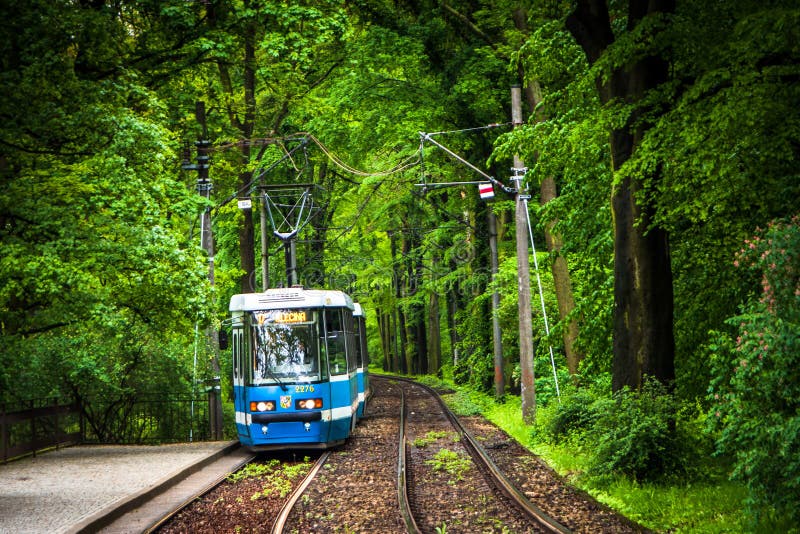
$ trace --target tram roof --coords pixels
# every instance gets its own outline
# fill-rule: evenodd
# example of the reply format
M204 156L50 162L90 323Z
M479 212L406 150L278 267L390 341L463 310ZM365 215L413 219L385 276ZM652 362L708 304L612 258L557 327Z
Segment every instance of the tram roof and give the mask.
M354 305L350 296L341 291L335 290L322 290L298 288L273 288L260 293L237 294L231 297L229 311L241 311L296 308L327 307L346 307L354 311Z
M354 306L354 310L353 315L356 316L364 316L364 313L362 307L359 302L355 302L353 304Z

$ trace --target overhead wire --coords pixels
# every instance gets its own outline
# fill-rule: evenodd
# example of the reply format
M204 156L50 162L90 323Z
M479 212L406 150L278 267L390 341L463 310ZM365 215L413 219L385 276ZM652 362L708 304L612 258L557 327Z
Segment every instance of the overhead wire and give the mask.
M385 177L404 172L416 166L424 165L424 145L426 140L443 148L440 144L432 140L430 136L464 133L506 126L513 123L493 123L484 126L428 133L421 135L419 146L414 154L402 160L392 167L384 170L372 171L366 171L358 169L345 162L340 158L314 135L308 132L297 132L289 136L274 138L260 138L228 143L211 149L211 151L222 151L233 147L250 146L267 146L272 144L276 145L284 152L284 156L275 164L257 174L247 183L217 205L214 209L218 209L245 192L251 193L256 181L282 161L289 160L296 171L301 172L292 156L295 151L301 147L305 148L307 141L313 142L325 155L332 163L347 173L364 178L373 177ZM330 241L334 242L353 230L370 200L385 181L381 180L375 184L365 200L359 207L353 223L347 226ZM298 146L287 150L285 143L298 140L302 141ZM487 179L504 189L506 185L492 177ZM487 175L473 166L481 175ZM457 159L464 161L461 157L455 155ZM258 156L263 155L263 149ZM351 183L361 185L356 182Z
M372 177L387 176L401 172L420 164L420 157L419 152L403 160L393 167L386 170L369 172L356 169L343 161L339 158L320 141L313 135L307 132L306 136L317 145L328 158L335 164L348 173L363 177Z
M513 125L512 121L505 123L491 123L484 126L468 128L453 130L428 133L429 136L438 135L461 133L484 130L505 126Z

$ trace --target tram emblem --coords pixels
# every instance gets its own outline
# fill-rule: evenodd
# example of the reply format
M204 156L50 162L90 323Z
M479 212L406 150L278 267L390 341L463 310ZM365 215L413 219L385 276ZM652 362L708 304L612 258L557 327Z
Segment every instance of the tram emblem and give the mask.
M280 404L281 408L287 409L291 407L291 398L290 394L285 396L280 396Z

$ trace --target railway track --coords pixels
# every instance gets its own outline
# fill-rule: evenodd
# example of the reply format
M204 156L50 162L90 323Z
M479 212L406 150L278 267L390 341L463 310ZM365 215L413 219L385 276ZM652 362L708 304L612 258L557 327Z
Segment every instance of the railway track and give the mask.
M395 379L378 378L379 398L392 399L390 411L398 413L396 436L396 504L395 510L384 508L381 515L400 514L403 523L391 525L397 531L415 533L441 531L498 531L563 533L569 531L530 502L500 471L472 436L462 426L433 390L410 381ZM293 520L289 520L291 513L285 509L271 532L299 532L321 528L320 522L307 521L308 517L324 520L325 516L305 506L305 510L296 512ZM374 485L362 484L360 490L351 492L350 499L359 500L359 493L374 491ZM352 451L356 456L363 455L365 443L359 443ZM434 448L438 451L434 456L445 460L426 460ZM445 419L450 429L442 431L439 419ZM349 487L346 481L339 479L334 483L340 487ZM321 480L316 486L329 487L329 480ZM448 470L447 462L460 471L456 474ZM380 467L384 471L390 467L385 458ZM407 426L416 438L406 439ZM288 506L293 507L299 497L299 491ZM335 465L331 469L340 471L340 476L347 476ZM375 522L369 521L369 527L375 531ZM347 527L358 531L357 526L348 523ZM450 473L441 475L437 466ZM418 449L429 449L420 455ZM416 422L408 422L409 414ZM316 501L317 497L309 497L308 501ZM309 486L307 481L300 492ZM365 441L357 436L354 441ZM471 460L475 467L467 466ZM340 459L334 456L335 463Z
M284 532L286 522L291 511L297 501L306 489L312 482L319 471L325 463L331 452L324 452L317 460L298 486L292 493L283 506L277 516L271 530L271 534L280 534Z
M489 454L476 438L450 411L434 391L410 380L373 376L374 395L368 407L367 414L344 445L319 458L290 497L272 497L270 503L258 496L264 482L253 482L244 489L241 484L226 484L194 503L162 532L218 532L239 529L290 533L366 531L388 533L419 532L427 533L442 532L636 532L642 529L604 510L595 502L566 488L555 478L539 478L531 456L513 452L523 460L502 457L513 450L514 442L494 427L494 435L482 418L467 418L467 422L491 450ZM531 502L530 495L538 496L548 510ZM513 473L514 481L503 473Z
M507 503L511 504L530 524L537 531L553 533L565 533L571 531L547 514L537 506L529 501L525 494L512 483L498 467L474 437L461 424L436 391L426 385L403 379L396 379L403 381L411 388L419 388L432 398L457 434L459 443L465 448L477 469L494 489L504 496ZM407 469L408 462L402 459L398 465L398 480L401 485L410 478L406 472L400 472ZM405 442L405 434L401 429L400 457L406 456L409 448ZM420 532L417 521L412 518L406 522L409 532ZM406 410L404 405L400 412L400 424L402 428L406 425L405 416ZM403 512L404 516L413 514L411 502L406 498L405 503L407 510ZM401 493L409 494L409 488L399 489ZM435 410L425 410L429 414L435 414ZM438 449L442 451L451 449Z

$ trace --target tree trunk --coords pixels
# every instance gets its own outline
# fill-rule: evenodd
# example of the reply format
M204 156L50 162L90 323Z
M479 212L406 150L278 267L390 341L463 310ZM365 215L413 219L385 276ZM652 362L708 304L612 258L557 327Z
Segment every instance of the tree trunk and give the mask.
M326 287L327 274L325 268L325 248L327 240L327 233L334 215L335 209L331 202L327 202L318 207L317 213L311 220L314 236L309 246L309 259L306 263L306 270L305 277L309 284L316 287ZM332 178L336 174L329 172L327 158L321 162L317 175L316 182L328 191L332 191Z
M563 240L560 234L555 234L552 230L557 221L548 221L545 226L545 239L551 259L551 269L553 276L559 312L560 321L567 321L563 333L564 346L568 369L571 375L577 375L578 367L584 356L575 346L579 333L578 318L574 316L566 320L575 308L575 303L572 290L570 277L566 259L560 252L563 245ZM543 180L540 190L540 203L544 205L557 197L555 180L550 176Z
M255 229L251 210L242 210L242 223L239 228L239 242L240 264L243 273L240 279L241 293L251 293L255 291L256 283L255 260ZM239 188L245 187L250 181L252 177L252 172L242 172L239 176ZM245 165L249 160L250 151L248 147L242 147L242 158Z
M563 242L562 237L552 231L557 221L547 221L545 227L545 238L547 247L551 260L551 271L553 276L560 320L567 322L563 332L564 349L568 368L571 375L576 375L579 364L584 355L578 351L575 346L579 333L578 318L574 316L567 319L575 308L570 276L566 260L560 253ZM532 80L525 85L525 93L530 112L533 113L542 99L541 91L538 81ZM543 206L557 197L557 190L554 177L548 176L543 179L540 189L540 204ZM517 9L514 13L514 22L517 29L527 32L527 9ZM537 116L536 121L545 120L545 117Z
M245 106L244 121L238 125L244 139L250 139L253 135L255 119L255 27L254 22L248 22L245 28L244 43L245 50L244 65L244 96ZM240 237L240 260L243 273L241 281L243 294L255 291L255 229L251 211L245 211L242 226L239 233ZM240 174L239 188L246 188L252 179L252 171L247 171ZM250 161L250 145L243 145L241 149L243 164L248 165ZM250 0L244 0L245 9L249 8Z
M441 338L439 297L438 292L434 291L429 295L428 310L428 328L429 332L428 341L428 372L440 377L441 371Z
M402 297L403 275L401 264L397 259L397 240L394 232L389 232L390 246L392 260L393 278L393 286L395 301L394 314L395 318L393 332L396 337L395 346L399 340L399 347L396 347L398 371L402 373L408 373L408 369L406 357L406 323L405 316L399 305Z
M228 65L224 60L218 60L217 65L221 86L226 98L226 109L231 126L241 132L243 139L249 139L253 135L255 118L255 38L256 30L254 22L249 22L244 29L244 95L245 105L244 120L240 118L233 105L235 98L230 72ZM255 231L251 211L244 211L241 225L239 229L239 242L240 264L243 273L240 281L241 293L249 293L255 291ZM252 172L246 171L239 174L239 187L246 189L252 178ZM250 160L250 146L245 144L241 148L243 166L247 166ZM214 9L209 9L209 24L214 28L217 23L217 15ZM245 10L250 6L250 0L244 0Z
M384 313L382 308L376 308L375 313L380 335L382 351L384 356L383 369L386 372L393 372L392 342L390 333L391 331L391 315Z
M612 386L615 391L625 387L639 388L648 375L668 384L674 378L673 292L667 231L652 225L653 206L640 196L642 184L635 176L617 176L612 192L612 209L614 229L614 326ZM609 78L598 78L596 82L601 101L604 105L612 101L636 103L649 91L669 79L668 64L662 57L646 56L614 69ZM567 27L584 50L590 63L594 63L614 41L605 0L581 0L567 21ZM639 120L644 112L640 109L631 115L624 126L611 132L612 169L616 174L635 152L649 125ZM675 11L674 0L652 0L648 2L630 2L628 17L628 31L633 30L644 16ZM658 181L659 173L656 169L649 178L653 183Z
M455 367L459 361L459 347L460 337L457 328L458 325L456 315L459 309L459 286L458 281L454 281L447 292L447 323L450 341L450 362ZM451 262L451 268L456 269L454 262Z
M414 356L414 371L419 374L428 374L428 333L426 317L426 307L424 301L415 299L412 305L412 313L414 325L414 331L412 352ZM415 295L422 290L424 266L421 251L422 244L420 235L415 231L411 233L410 243L411 247L409 261L411 269L410 276L410 284L411 294Z

